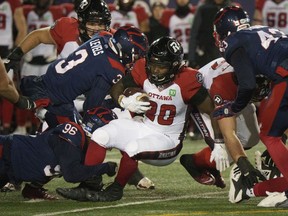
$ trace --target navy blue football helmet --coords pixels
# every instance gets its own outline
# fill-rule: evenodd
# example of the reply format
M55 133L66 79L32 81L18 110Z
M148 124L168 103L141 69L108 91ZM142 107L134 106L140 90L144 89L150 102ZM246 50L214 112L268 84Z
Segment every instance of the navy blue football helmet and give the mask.
M112 120L117 119L117 115L111 110L104 107L97 107L87 111L84 115L82 121L82 127L88 136L91 136L94 131L98 128L103 126L107 124Z
M108 6L104 0L75 0L74 4L75 6L75 10L77 14L79 22L79 28L80 36L83 42L84 42L90 39L89 34L88 36L86 24L88 22L96 23L101 25L105 25L105 29L106 31L110 31L111 18L111 14L109 10Z
M183 48L179 42L175 39L169 36L165 36L158 39L151 44L146 57L146 70L148 77L149 81L157 86L165 84L173 80L175 76L175 74L179 72L180 68L186 64L183 60L184 53L183 52ZM153 65L168 69L166 73L160 75L153 70Z
M228 6L219 10L216 15L214 19L213 26L214 24L214 33L213 35L215 39L217 47L218 45L219 47L219 42L223 41L227 36L242 29L246 28L250 26L250 20L247 12L245 11L241 8L237 6Z
M141 58L145 57L147 49L148 49L148 40L146 36L137 28L133 26L122 26L116 31L111 39L113 43L122 64L125 66L133 64L135 61Z

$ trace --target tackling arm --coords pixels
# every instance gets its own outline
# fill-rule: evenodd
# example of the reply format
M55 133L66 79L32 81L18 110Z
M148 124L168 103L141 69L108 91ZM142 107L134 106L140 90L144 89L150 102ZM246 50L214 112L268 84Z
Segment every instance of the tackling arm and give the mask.
M232 158L234 162L237 162L240 157L247 157L245 153L242 145L236 134L236 118L234 115L233 117L229 117L218 120L218 123L221 130L222 134L224 138L224 141L229 153Z
M47 44L51 44L56 46L56 43L52 37L50 33L50 27L44 27L46 28L41 28L33 31L26 36L21 42L18 46L19 47L20 47L24 54L25 54L37 46L42 43Z
M250 101L252 97L256 87L256 83L255 76L253 71L253 67L244 49L245 48L239 48L232 54L231 59L231 65L233 66L237 79L238 85L237 96L234 102L233 102L231 106L231 110L235 113L237 113L244 109Z
M19 37L17 34L16 43L21 49L24 54L25 54L34 48L38 45L42 43L47 44L52 44L56 45L56 43L52 37L50 33L50 27L45 27L47 28L42 28L35 30L31 32L24 38L24 37L27 33L27 30L19 35ZM15 16L14 14L15 24L17 28L18 29L22 29L24 24L25 29L27 29L26 20L23 12L23 8L19 7L20 8L15 9Z

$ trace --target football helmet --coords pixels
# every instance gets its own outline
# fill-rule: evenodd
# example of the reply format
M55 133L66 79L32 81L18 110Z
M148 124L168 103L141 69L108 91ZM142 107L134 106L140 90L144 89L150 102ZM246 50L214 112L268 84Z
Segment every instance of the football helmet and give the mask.
M250 20L248 14L248 13L241 8L237 6L228 6L219 10L216 15L213 22L214 30L213 36L214 36L216 42L216 46L222 45L221 44L221 42L229 35L242 29L249 27L251 25L249 24Z
M135 0L118 0L118 4L120 12L121 11L127 12L131 11L135 2Z
M148 51L146 58L146 70L148 77L149 81L157 86L165 84L173 80L177 72L186 64L183 60L183 49L180 43L175 39L169 36L165 36L158 39L152 43ZM154 66L162 67L163 68L167 68L167 72L163 74L159 74L155 71Z
M116 31L111 39L111 41L113 45L114 50L118 55L120 58L121 63L125 66L129 66L139 59L145 57L147 49L148 49L148 40L146 36L137 28L133 26L122 26Z
M109 123L111 120L116 119L117 119L117 115L111 110L104 107L97 107L87 111L84 115L82 121L82 127L88 136L91 137L92 133L98 128L103 126Z
M111 18L111 14L107 5L105 1L103 0L75 0L74 4L75 6L75 10L77 14L79 22L79 28L80 36L83 42L84 42L90 39L89 34L88 36L86 24L88 22L96 23L101 25L105 25L106 29L104 30L109 31L110 31Z

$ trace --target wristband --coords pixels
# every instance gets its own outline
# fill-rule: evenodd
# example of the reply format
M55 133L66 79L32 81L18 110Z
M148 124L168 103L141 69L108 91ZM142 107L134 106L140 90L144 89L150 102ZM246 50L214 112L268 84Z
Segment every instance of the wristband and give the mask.
M15 106L19 107L17 108L25 109L29 109L29 110L34 108L34 102L31 101L27 98L21 95L20 95L18 100L15 104Z

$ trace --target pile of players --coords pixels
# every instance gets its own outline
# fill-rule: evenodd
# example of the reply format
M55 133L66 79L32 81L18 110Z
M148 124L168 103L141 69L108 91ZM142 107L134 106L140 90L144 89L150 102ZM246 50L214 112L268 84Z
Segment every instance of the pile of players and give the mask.
M254 196L267 196L266 192L282 192L287 190L288 174L286 156L288 152L281 138L287 128L285 118L288 67L286 57L286 35L277 29L264 26L250 26L250 21L246 11L239 7L233 6L225 7L218 12L214 21L214 35L216 43L223 57L213 61L198 71L186 66L183 56L183 46L174 38L166 36L159 38L148 47L147 38L140 30L132 26L123 26L115 30L110 29L111 16L105 1L82 0L76 7L78 19L64 17L58 20L54 26L31 32L9 55L5 64L1 63L0 72L1 76L0 95L23 109L35 110L38 116L46 125L36 137L20 135L1 136L2 160L0 187L11 181L17 185L23 181L29 182L22 191L23 197L32 198L57 199L45 191L43 185L56 176L63 176L67 182L81 182L77 188L57 188L57 193L63 197L75 200L101 202L121 200L125 185L130 181L139 188L153 189L155 185L138 171L138 161L157 166L165 166L175 161L181 151L185 134L187 114L191 115L200 129L208 147L197 153L180 157L180 162L196 181L222 188L226 186L221 174L231 163L236 162L230 173L231 178L229 196L230 202L237 203ZM67 53L66 58L61 58L52 62L43 76L27 76L21 79L20 95L5 73L11 70L16 71L23 56L30 50L40 43L56 44L58 53ZM264 163L258 162L260 171L252 166L247 157L244 150L252 147L258 143L259 137L268 149L267 158L274 162L266 165L270 175L265 179L263 169ZM261 206L287 206L287 198L284 193L272 194L262 201ZM117 165L112 162L103 163L107 150L112 148L120 150L122 154L117 174ZM122 95L127 87L140 87L148 94L150 102L137 100L144 93L139 92L129 96ZM110 176L117 175L112 184L103 189L102 174L106 173ZM129 110L130 117L117 119L112 109ZM261 102L258 111L258 123L256 116L254 102ZM270 178L282 173L282 177ZM75 107L76 99L79 106Z

